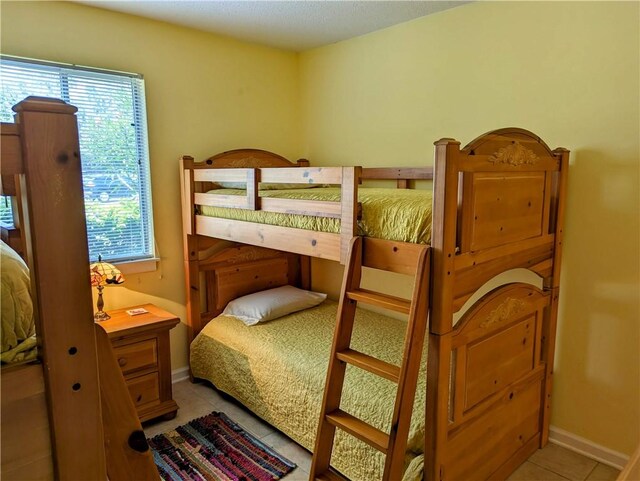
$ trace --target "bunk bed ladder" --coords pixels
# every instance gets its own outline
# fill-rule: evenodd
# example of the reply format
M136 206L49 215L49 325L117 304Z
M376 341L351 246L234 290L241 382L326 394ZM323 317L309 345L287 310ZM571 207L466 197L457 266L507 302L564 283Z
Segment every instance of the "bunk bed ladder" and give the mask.
M344 480L344 477L330 467L330 462L336 427L368 444L386 455L383 481L401 479L404 468L405 453L426 329L429 295L429 247L414 244L409 247L369 238L355 237L351 242L342 287L338 313L311 470L310 480ZM350 348L357 302L385 308L409 315L405 336L402 364L398 367ZM340 405L347 363L397 383L398 385L390 432L386 433L340 409ZM362 266L415 275L415 284L411 301L360 288Z

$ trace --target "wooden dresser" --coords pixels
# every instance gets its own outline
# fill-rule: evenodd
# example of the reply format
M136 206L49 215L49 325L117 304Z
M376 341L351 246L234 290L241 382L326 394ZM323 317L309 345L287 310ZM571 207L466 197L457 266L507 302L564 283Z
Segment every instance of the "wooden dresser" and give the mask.
M145 304L108 312L111 318L100 323L109 335L117 361L124 375L128 389L136 407L141 422L162 416L168 419L175 417L179 405L172 399L170 344L169 332L179 321L178 317L151 304ZM148 313L136 315L130 315L125 311L143 307Z

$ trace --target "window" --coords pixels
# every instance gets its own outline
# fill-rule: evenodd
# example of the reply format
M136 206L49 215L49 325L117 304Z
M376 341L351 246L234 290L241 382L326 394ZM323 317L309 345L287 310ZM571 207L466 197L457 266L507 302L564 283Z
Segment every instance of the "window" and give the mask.
M11 202L10 197L6 196L0 196L0 224L9 227L13 227L13 218L11 206Z
M2 56L0 60L0 119L4 122L13 122L13 113L11 107L29 95L60 98L78 108L77 114L90 259L95 261L100 254L103 259L115 262L149 259L155 257L151 205L144 83L141 75L100 70L70 65L20 59ZM4 223L7 214L7 205L2 198L1 216Z

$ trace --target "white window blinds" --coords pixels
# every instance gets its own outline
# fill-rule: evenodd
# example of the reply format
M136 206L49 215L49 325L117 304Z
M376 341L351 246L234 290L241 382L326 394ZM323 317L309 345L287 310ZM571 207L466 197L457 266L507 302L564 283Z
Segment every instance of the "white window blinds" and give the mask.
M112 262L154 258L153 226L152 221L144 83L141 75L115 72L37 61L30 61L2 56L0 61L1 105L0 117L3 122L11 122L13 115L11 107L29 95L60 98L78 108L78 124L90 260L96 260L99 256ZM0 210L6 210L4 204Z

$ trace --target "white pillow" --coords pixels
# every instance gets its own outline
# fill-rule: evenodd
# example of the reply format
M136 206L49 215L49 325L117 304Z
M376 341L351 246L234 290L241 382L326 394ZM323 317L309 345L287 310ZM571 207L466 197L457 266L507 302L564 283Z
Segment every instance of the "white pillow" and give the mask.
M223 311L224 315L234 316L249 326L262 322L272 320L294 312L316 306L326 299L326 294L308 291L288 285L276 288L258 292L238 298L230 302Z

